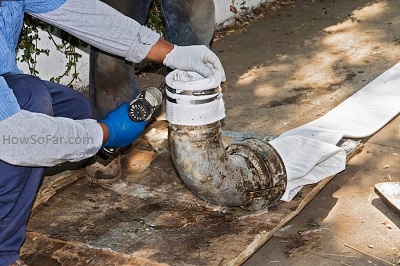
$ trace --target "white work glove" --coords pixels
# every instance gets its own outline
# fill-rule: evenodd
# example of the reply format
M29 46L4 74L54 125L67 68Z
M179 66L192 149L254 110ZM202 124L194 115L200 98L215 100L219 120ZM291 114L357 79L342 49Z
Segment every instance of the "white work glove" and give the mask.
M163 62L164 65L173 69L178 69L186 71L193 71L198 73L204 77L210 77L214 75L211 69L215 69L221 72L222 77L222 81L226 81L225 72L221 63L219 59L216 54L212 52L209 48L204 45L178 46L174 44L174 49L167 55Z

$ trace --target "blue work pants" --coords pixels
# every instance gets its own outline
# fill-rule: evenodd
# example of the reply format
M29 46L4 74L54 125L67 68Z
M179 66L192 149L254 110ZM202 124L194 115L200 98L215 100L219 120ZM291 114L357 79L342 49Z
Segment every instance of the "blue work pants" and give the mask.
M37 192L43 174L44 168L36 167L25 167L12 165L0 160L0 266L7 266L19 258L19 250L25 238L26 225L29 217L33 201ZM78 92L72 89L62 85L47 81L43 81L33 76L20 74L12 75L8 74L3 76L11 89L12 89L17 99L21 109L37 113L42 113L57 117L65 117L73 119L85 119L92 117L92 109L88 99Z

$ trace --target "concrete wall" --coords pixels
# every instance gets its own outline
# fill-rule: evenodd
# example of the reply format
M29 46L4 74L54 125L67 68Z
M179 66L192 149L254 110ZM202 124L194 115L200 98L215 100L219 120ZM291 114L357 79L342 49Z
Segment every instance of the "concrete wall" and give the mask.
M275 0L214 0L216 8L216 28L219 29L233 24L236 17L242 17L251 12L251 10L266 2L272 2ZM43 32L40 32L41 40L38 45L41 48L50 48L50 56L43 55L39 56L37 60L38 62L36 68L39 72L39 76L43 79L49 79L61 75L64 71L67 60L63 54L55 49L51 49L55 46L48 38L47 33ZM77 50L83 56L79 61L78 66L79 80L73 83L74 88L83 89L88 86L89 80L89 59L88 50ZM19 67L26 73L29 73L27 65L23 63L19 63ZM61 83L66 84L71 80L71 76L61 79ZM237 11L236 14L230 10L233 5ZM58 38L54 36L57 42L62 42Z
M236 16L242 16L248 14L253 8L257 7L263 3L268 2L274 2L274 0L214 0L216 9L216 20L217 28L231 25L233 23ZM234 6L238 12L237 15L230 10L231 6Z

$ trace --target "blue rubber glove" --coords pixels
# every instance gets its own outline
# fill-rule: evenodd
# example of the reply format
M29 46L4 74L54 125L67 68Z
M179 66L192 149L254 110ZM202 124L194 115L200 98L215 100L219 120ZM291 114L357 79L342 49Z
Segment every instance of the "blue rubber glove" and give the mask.
M129 145L138 138L143 131L147 124L147 121L137 122L133 121L130 119L128 114L130 106L129 102L125 102L117 108L112 111L103 119L98 121L103 123L107 126L109 133L109 137L107 141L102 147L115 148L120 148Z

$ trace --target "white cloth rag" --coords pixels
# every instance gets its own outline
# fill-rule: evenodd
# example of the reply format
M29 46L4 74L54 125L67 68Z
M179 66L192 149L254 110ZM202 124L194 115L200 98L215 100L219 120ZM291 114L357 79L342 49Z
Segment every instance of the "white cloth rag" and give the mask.
M169 122L176 125L196 126L209 124L221 120L225 117L225 108L220 85L222 77L221 73L217 70L213 70L214 75L210 77L206 78L195 72L175 70L167 75L166 80L168 87L176 91L173 92L166 90L167 99L166 104L166 117ZM195 91L199 92L209 90L215 90L215 93L203 95L189 95Z
M364 138L374 134L400 113L400 64L399 62L359 91L323 116L309 123L286 132L270 142L277 150L284 162L287 172L288 183L286 191L281 200L290 201L303 186L318 182L327 177L336 174L345 169L346 159L346 154L337 144L343 137L350 138Z

